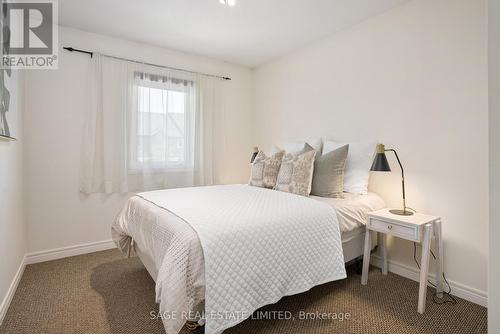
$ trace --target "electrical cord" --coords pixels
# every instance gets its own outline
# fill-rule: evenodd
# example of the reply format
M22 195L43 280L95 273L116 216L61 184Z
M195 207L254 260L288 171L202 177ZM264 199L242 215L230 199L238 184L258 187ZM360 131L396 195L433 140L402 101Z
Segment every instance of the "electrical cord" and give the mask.
M444 270L442 274L442 275L448 289L448 291L444 291L442 292L443 296L443 298L437 298L437 292L435 291L432 298L433 302L438 305L443 304L449 303L453 304L457 304L457 301L451 294L452 289L445 275ZM417 259L417 244L415 241L413 244L414 251L413 249L413 257L416 264L420 271L421 267ZM431 282L427 279L427 283L436 289L436 285ZM436 257L431 248L430 252L434 260L436 260ZM417 212L416 210L410 207L406 207L406 208L411 210L415 213ZM444 299L444 296L446 296L450 299Z
M453 304L457 304L457 300L450 294L452 290L450 285L446 278L445 274L443 271L442 275L448 289L448 291L443 291L443 298L437 298L437 292L435 291L432 298L433 302L438 305L443 304L449 303ZM421 268L419 263L417 259L417 244L418 243L414 242L413 245L414 246L413 257L416 264L419 269ZM433 258L436 259L436 257L434 253L431 248L430 252ZM437 286L428 280L428 284L435 288ZM446 296L450 299L444 299L444 296Z

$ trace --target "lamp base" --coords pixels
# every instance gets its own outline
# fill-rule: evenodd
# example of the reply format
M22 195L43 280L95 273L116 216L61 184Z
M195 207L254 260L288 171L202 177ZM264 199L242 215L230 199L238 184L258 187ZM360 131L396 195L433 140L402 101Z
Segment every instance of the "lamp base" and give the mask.
M397 209L393 209L388 211L391 213L397 215L410 216L414 214L413 212L406 210Z

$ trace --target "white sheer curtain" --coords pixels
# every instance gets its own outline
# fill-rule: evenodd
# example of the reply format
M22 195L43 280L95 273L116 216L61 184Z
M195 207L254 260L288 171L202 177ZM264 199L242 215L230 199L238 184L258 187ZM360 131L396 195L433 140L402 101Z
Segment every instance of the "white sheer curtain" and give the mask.
M93 54L92 105L87 114L84 130L80 190L85 193L108 193L138 191L199 185L209 185L217 182L217 163L222 159L224 149L222 95L222 83L219 79L133 63L105 56Z

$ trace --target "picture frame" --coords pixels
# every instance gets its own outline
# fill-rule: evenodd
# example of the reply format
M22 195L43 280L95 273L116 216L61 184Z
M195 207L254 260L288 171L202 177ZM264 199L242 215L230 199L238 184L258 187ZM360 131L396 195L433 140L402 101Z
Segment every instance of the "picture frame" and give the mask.
M15 108L11 108L12 76L12 69L8 67L2 67L0 70L0 139L7 140L16 140L17 132L17 116ZM3 36L2 40L6 39L8 41L1 44L0 55L8 54L10 33L8 32L8 28L2 26L2 32ZM1 16L3 17L3 5Z

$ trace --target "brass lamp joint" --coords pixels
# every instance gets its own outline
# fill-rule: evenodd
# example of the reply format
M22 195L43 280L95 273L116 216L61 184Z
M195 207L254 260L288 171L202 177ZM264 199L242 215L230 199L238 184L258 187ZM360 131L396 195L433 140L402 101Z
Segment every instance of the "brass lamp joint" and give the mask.
M377 153L384 153L385 151L385 145L383 144L378 144L377 147Z

